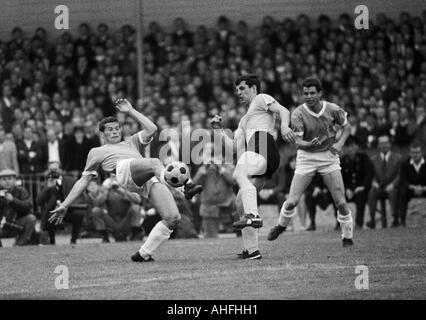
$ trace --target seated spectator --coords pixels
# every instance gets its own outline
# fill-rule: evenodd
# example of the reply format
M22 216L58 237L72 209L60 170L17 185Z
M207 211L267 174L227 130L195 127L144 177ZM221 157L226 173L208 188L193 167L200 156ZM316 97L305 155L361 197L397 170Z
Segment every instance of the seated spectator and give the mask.
M0 219L1 223L0 230L0 238L16 237L15 245L19 246L30 245L31 243L31 238L35 230L36 218L32 213L32 203L28 192L23 188L16 185L16 172L10 169L6 169L1 171L0 172Z
M356 206L355 228L362 228L364 224L364 212L368 197L369 190L371 186L373 172L372 171L372 166L371 162L366 154L359 151L359 147L357 139L354 137L349 137L346 142L347 153L342 157L341 161L342 175L346 191L346 200L349 202L354 202Z
M109 237L109 233L111 230L115 241L128 241L126 239L135 240L143 238L141 226L141 198L137 193L128 191L119 185L114 175L106 179L101 186L95 180L90 183L85 194L90 207L90 218L94 229L102 235L102 242L106 243L110 242Z
M368 203L371 217L371 220L366 224L370 228L375 228L375 217L377 202L380 198L382 205L382 216L381 214L382 229L387 227L386 207L385 202L386 198L389 199L393 218L393 225L396 225L398 220L397 216L398 210L397 206L398 204L397 184L401 161L401 156L398 154L391 151L391 146L390 137L386 135L381 135L378 139L378 147L379 153L372 157L373 171L373 180L369 195Z
M49 164L47 176L46 178L47 184L37 197L37 204L42 208L41 223L41 230L48 232L50 244L56 244L55 235L58 228L55 224L48 221L51 215L50 212L56 208L57 204L62 202L66 197L77 180L75 177L67 176L63 175L58 162L53 162ZM79 236L84 216L87 209L87 205L84 197L80 196L70 207L66 216L64 222L70 222L72 227L70 243L75 244Z
M332 204L335 212L335 216L337 216L337 209L334 205L334 202L332 198L330 193L324 183L323 180L319 174L316 174L313 179L311 183L308 187L305 192L305 201L310 220L311 222L309 226L306 230L309 231L316 231L316 207L319 206L322 210L326 210L329 205ZM335 230L340 230L340 225L336 220Z
M400 199L398 220L396 220L395 226L398 226L400 222L402 226L406 226L406 216L408 205L410 200L417 197L426 198L426 164L420 143L415 142L410 147L410 158L402 163L401 168L399 186L399 199Z

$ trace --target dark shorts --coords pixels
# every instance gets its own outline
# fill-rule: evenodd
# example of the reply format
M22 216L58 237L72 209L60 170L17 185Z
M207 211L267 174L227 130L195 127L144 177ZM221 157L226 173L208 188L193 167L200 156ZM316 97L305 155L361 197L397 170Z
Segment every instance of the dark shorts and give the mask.
M254 177L265 177L269 180L275 172L279 167L280 163L280 155L278 146L275 140L272 135L266 132L262 131L256 131L252 136L247 146L247 151L252 151L264 157L267 161L267 168L265 173L261 175L251 176Z

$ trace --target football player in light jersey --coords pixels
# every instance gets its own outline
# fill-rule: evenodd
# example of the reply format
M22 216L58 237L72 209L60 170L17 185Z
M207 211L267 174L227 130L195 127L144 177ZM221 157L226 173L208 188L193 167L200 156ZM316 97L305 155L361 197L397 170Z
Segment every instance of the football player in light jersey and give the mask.
M261 259L258 244L258 228L262 227L263 222L258 213L257 200L257 194L263 187L267 179L270 179L279 166L280 160L279 150L275 140L276 135L275 128L276 117L279 116L281 120L281 134L285 140L294 143L296 138L293 132L289 127L290 117L289 111L269 95L260 93L260 82L256 75L244 75L235 80L236 92L241 104L247 107L247 112L241 119L233 140L222 130L222 135L228 148L232 148L237 154L237 163L233 175L239 187L236 204L241 219L234 223L234 228L242 232L244 251L238 257L244 259ZM222 128L220 116L215 116L211 122L213 128L218 129Z
M345 198L345 191L341 172L339 155L350 132L350 125L347 121L346 112L336 104L322 100L322 84L317 78L306 78L302 84L303 95L305 102L294 110L291 116L291 126L297 137L296 144L298 148L296 162L296 169L291 185L289 195L281 209L278 225L272 228L268 236L269 241L275 240L287 227L295 213L294 210L298 203L301 196L310 183L316 172L320 173L333 198L338 211L337 219L340 224L342 231L343 246L353 245L353 219ZM337 128L342 128L342 134L336 140Z
M119 99L116 103L116 109L133 117L140 123L143 129L126 140L122 142L122 128L115 117L107 117L99 123L100 134L105 142L103 146L91 149L88 155L85 168L81 178L76 182L66 199L55 209L49 221L57 224L61 223L69 206L87 187L94 176L99 166L105 171L115 174L119 184L130 191L141 193L142 197L149 200L154 206L162 218L151 231L146 241L141 247L139 251L132 255L131 259L136 262L153 261L152 255L169 237L180 221L180 216L177 206L164 178L164 167L160 160L155 158L143 158L141 152L152 140L157 131L156 125L143 115L134 109L126 99ZM202 187L188 182L185 186L185 195L188 199L201 191Z

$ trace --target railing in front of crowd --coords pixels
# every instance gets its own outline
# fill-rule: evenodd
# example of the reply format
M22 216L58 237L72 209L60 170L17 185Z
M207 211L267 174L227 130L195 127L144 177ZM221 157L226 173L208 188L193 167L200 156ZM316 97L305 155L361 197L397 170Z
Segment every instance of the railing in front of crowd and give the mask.
M33 211L36 216L40 216L41 208L37 204L36 200L38 195L42 189L46 187L47 179L47 173L35 173L33 174L20 174L17 179L16 185L20 186L26 189L29 194L32 201L33 207ZM77 179L79 178L79 173L74 174L68 173L63 173L62 176L69 176L73 177Z

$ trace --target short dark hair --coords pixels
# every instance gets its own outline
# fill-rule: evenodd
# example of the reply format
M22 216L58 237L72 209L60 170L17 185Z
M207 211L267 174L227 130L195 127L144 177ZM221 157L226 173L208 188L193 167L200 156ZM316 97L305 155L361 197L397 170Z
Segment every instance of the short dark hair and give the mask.
M413 141L410 145L410 149L415 149L420 148L422 151L422 146L420 142L418 141Z
M84 133L84 128L81 126L75 126L73 130L74 134L75 133L79 131Z
M105 126L107 123L111 123L118 122L117 118L110 116L111 117L107 117L101 120L98 125L98 128L100 132L104 132Z
M346 146L357 145L359 145L358 139L354 136L349 136L346 141Z
M254 85L256 86L257 92L258 93L260 93L261 85L260 86L260 81L256 75L254 74L245 74L247 75L242 75L238 77L235 81L235 86L238 86L241 82L245 81L248 87L252 87Z
M322 86L321 82L318 78L314 77L307 77L309 78L305 78L302 83L302 88L305 87L315 87L319 93L320 90L321 92L322 90Z

